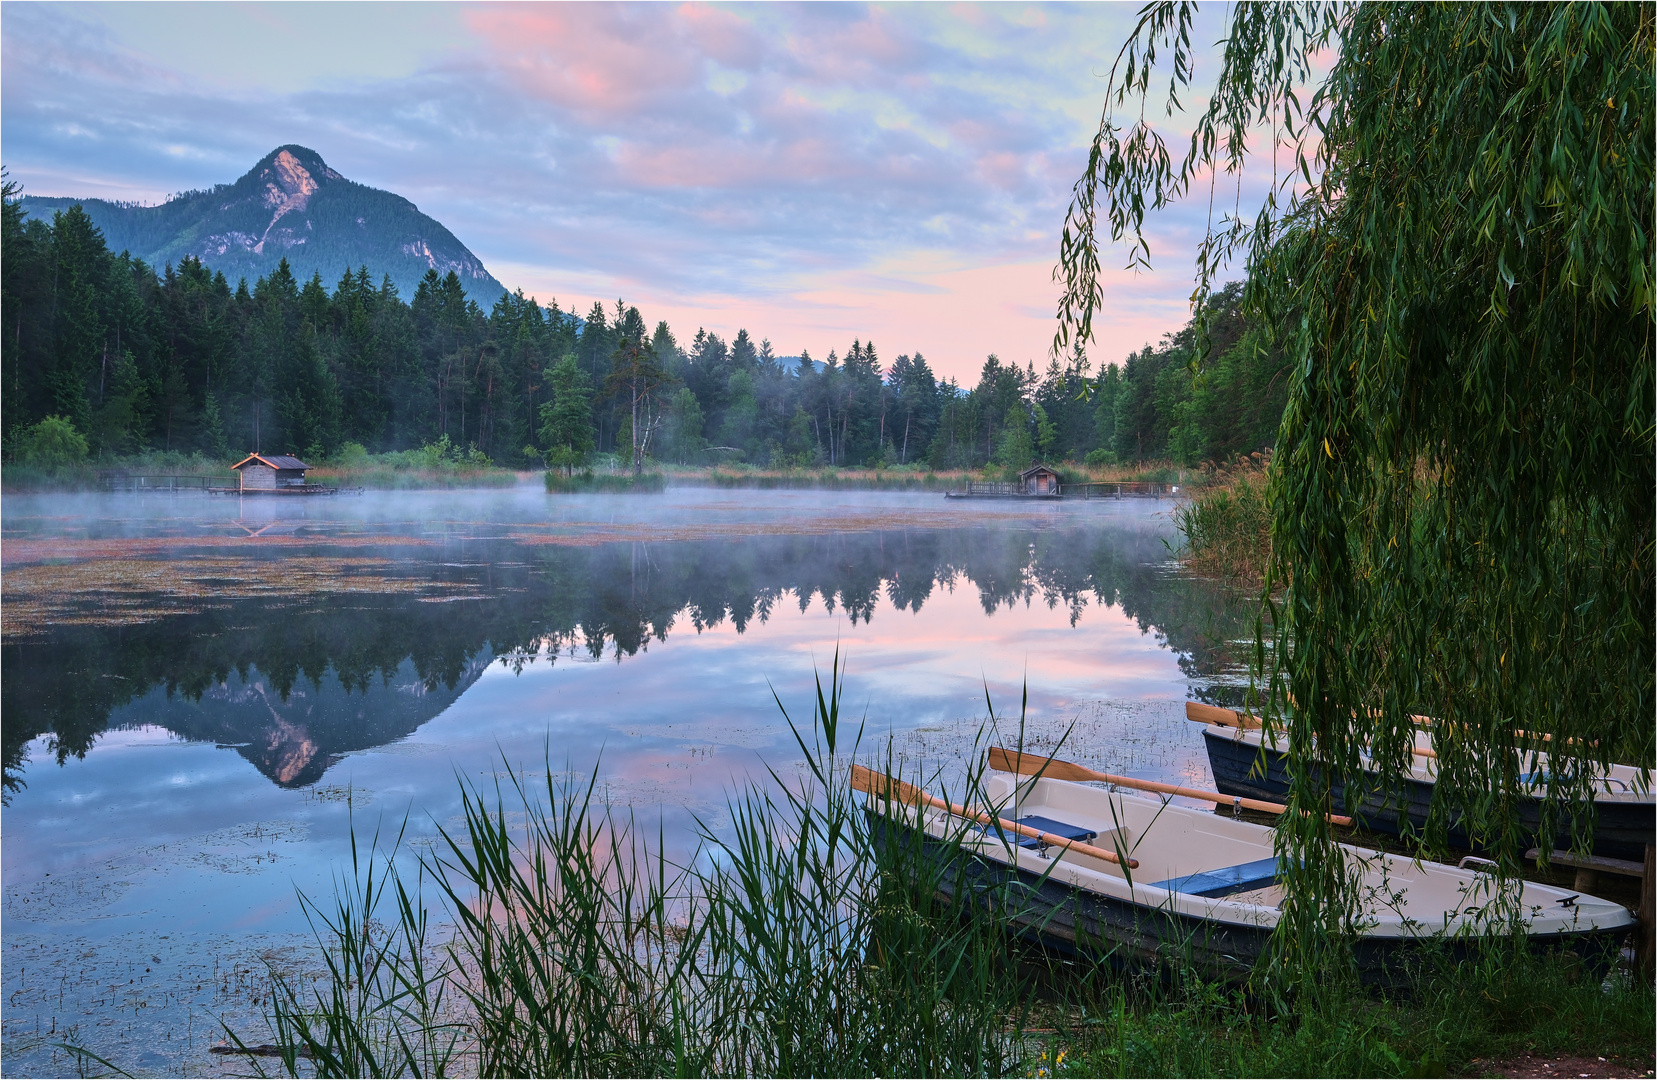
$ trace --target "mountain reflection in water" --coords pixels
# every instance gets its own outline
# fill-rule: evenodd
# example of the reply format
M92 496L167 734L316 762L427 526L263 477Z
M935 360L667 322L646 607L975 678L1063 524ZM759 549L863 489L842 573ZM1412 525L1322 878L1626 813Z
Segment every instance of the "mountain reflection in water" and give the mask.
M985 614L1027 603L1067 609L1073 626L1089 605L1115 605L1177 652L1186 674L1220 678L1237 667L1234 642L1251 633L1249 604L1171 571L1161 529L1042 528L929 529L569 546L498 540L467 541L462 563L445 547L400 553L390 570L415 587L379 591L318 589L303 596L232 598L121 626L87 616L3 644L0 725L8 797L22 786L29 742L46 735L59 763L88 753L103 730L154 724L182 737L231 747L285 788L313 784L344 753L395 742L447 708L495 661L512 667L575 658L621 662L673 634L731 623L738 634L785 603L842 612L853 625L875 618L883 605L918 612L938 590L976 589ZM301 545L261 559L267 573L308 555Z

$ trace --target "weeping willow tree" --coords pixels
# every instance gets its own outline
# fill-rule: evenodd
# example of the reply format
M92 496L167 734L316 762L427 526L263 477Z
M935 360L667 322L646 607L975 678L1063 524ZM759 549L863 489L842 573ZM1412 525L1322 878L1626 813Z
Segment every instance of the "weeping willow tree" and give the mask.
M1365 755L1394 786L1409 763L1419 717L1429 717L1439 778L1422 844L1441 848L1453 822L1495 855L1508 901L1529 842L1516 811L1539 754L1548 753L1542 837L1562 828L1581 847L1592 835L1594 778L1614 761L1652 766L1654 730L1653 112L1652 4L1243 4L1233 9L1216 86L1181 157L1145 115L1166 84L1168 116L1193 83L1192 4L1149 4L1113 69L1104 117L1066 223L1057 278L1065 285L1056 349L1086 340L1103 297L1098 282L1100 242L1125 242L1130 266L1147 265L1146 213L1193 194L1222 204L1236 200L1246 167L1275 173L1259 215L1215 217L1198 254L1197 312L1216 272L1234 258L1247 266L1246 309L1293 358L1294 379L1279 435L1271 490L1274 547L1257 655L1263 712L1270 727L1287 733L1292 787L1279 836L1289 892L1276 955L1293 970L1343 960L1356 908L1356 879L1327 830L1333 780L1360 775Z

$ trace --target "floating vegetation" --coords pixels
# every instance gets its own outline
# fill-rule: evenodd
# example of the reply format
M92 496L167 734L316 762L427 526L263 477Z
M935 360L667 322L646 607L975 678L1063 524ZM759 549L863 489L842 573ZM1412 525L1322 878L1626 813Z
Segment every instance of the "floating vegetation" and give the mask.
M220 607L237 600L292 597L307 598L350 593L379 595L419 593L430 590L464 594L475 589L476 585L393 574L396 564L384 558L315 556L279 559L209 555L177 558L93 558L82 561L39 563L6 570L4 636L7 641L37 635L56 625L107 626L128 625ZM71 542L63 546L73 555L76 546Z

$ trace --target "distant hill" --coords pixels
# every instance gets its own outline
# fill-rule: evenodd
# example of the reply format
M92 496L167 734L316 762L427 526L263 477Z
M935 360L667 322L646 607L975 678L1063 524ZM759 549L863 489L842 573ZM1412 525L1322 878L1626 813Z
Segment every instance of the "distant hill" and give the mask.
M250 283L273 270L284 256L301 282L318 271L331 289L346 269L366 265L376 281L389 274L407 301L428 269L459 274L469 296L487 310L506 290L449 230L398 195L349 181L329 167L314 150L289 144L272 151L236 182L178 195L161 205L151 207L94 199L25 196L23 210L48 219L53 211L80 204L103 233L112 252L125 250L160 269L192 255L233 282L244 276Z

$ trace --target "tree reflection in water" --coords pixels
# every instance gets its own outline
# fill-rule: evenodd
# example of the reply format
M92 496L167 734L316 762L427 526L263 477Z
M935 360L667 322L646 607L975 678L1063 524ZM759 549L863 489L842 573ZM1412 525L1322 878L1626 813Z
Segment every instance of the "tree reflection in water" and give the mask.
M237 601L134 625L63 624L3 645L0 724L7 798L22 785L29 742L44 735L59 763L85 754L111 724L156 723L182 737L232 746L280 786L313 784L339 755L400 739L446 708L494 661L517 667L575 654L621 662L687 626L698 631L730 622L738 634L785 602L842 612L854 625L875 618L882 604L917 613L937 589L974 588L987 615L1025 603L1067 608L1073 626L1090 605L1115 605L1176 652L1185 673L1211 681L1203 696L1233 697L1245 640L1252 640L1252 599L1178 573L1160 536L1150 531L1006 528L920 530L579 546L472 543L462 568L433 555L398 561L401 574L452 584L458 573L471 588L463 595L330 593ZM303 548L283 558L305 559Z

